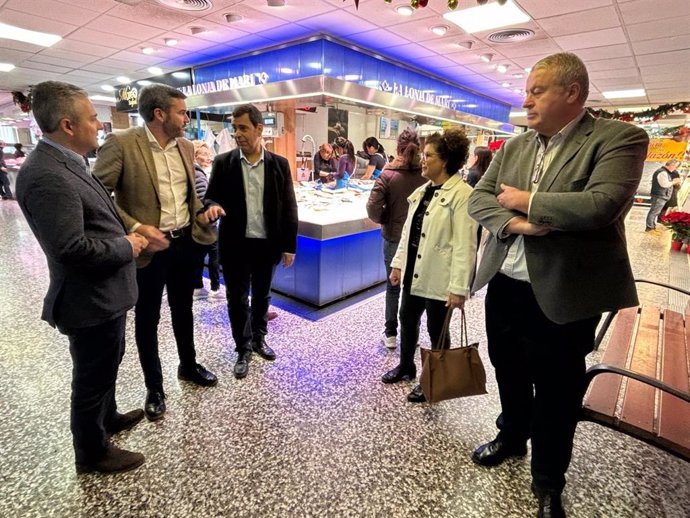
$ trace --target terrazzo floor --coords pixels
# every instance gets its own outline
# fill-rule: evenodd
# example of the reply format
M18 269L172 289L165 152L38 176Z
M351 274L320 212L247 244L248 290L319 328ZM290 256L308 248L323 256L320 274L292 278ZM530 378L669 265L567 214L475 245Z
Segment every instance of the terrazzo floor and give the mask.
M313 322L278 307L279 318L269 324L269 341L279 356L273 364L254 357L247 379L236 381L231 373L235 358L224 304L202 300L195 304L197 348L200 361L219 375L219 386L203 390L176 380L177 357L166 307L159 330L169 413L158 423L145 422L116 438L117 444L146 454L146 464L134 472L113 476L75 474L68 419L71 364L66 339L39 319L41 303L48 282L44 258L15 202L0 203L0 517L438 517L535 517L536 503L529 490L529 457L511 460L492 470L475 466L468 457L475 446L495 436L494 420L500 410L494 376L487 357L483 326L483 292L467 303L471 339L480 341L488 376L488 395L445 402L432 407L407 403L404 397L413 384L386 386L378 378L396 363L397 354L380 345L384 300L381 293ZM647 445L594 424L580 424L564 502L570 518L686 518L690 516L690 464ZM667 232L650 235L642 232L646 208L632 209L628 231L636 275L663 281L690 282L687 253L669 253ZM118 380L118 400L121 411L143 405L144 388L129 318L128 347ZM655 287L642 287L643 301L684 304ZM455 321L450 333L457 338L459 330Z

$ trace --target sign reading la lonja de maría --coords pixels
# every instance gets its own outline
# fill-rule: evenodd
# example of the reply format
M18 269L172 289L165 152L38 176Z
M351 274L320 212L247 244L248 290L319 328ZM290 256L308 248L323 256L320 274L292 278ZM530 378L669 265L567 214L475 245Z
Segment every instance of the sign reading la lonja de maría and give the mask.
M225 78L213 81L209 81L182 87L180 89L185 95L190 96L202 95L210 93L228 91L240 88L262 84L266 84L269 79L269 75L265 72L257 72L259 73L244 74L240 76Z

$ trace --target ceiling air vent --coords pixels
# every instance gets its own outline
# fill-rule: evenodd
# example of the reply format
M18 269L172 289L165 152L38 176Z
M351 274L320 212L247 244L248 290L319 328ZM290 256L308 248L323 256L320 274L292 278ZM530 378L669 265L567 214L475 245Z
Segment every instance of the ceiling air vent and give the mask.
M497 43L511 43L524 41L530 39L534 34L533 30L521 28L511 29L498 31L493 33L488 36L488 40Z
M185 11L204 11L209 9L213 6L210 0L156 0L156 2L165 6L173 9Z

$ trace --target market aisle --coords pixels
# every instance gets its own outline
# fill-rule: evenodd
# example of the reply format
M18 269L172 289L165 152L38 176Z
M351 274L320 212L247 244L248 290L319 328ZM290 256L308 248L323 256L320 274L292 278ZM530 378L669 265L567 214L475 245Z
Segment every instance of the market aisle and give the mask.
M380 295L314 323L279 309L280 317L269 324L269 340L279 356L275 364L253 359L247 379L238 382L231 374L234 358L224 305L206 301L195 303L197 341L200 360L220 376L219 386L202 390L176 381L177 358L166 309L161 326L161 349L169 411L159 423L143 423L117 439L117 443L146 454L148 462L137 471L117 476L75 475L68 421L70 365L66 339L38 319L47 281L44 259L15 202L0 202L0 320L3 332L0 336L0 416L0 516L27 517L119 516L126 517L433 517L528 517L536 514L536 503L529 491L529 458L510 461L490 471L473 465L468 455L476 445L493 437L498 398L483 339L482 292L468 303L471 338L481 338L489 377L489 395L439 404L433 408L409 405L404 398L411 385L387 387L379 382L380 375L396 364L396 356L380 346L384 297ZM682 518L690 515L690 465L644 444L590 423L579 427L565 502L572 518L610 517L625 518L651 517ZM660 280L680 277L689 281L688 254L669 255L667 235L649 236L642 231L645 209L635 208L630 216L629 237L636 274ZM128 349L117 386L122 410L141 405L145 393L129 318ZM644 289L643 299L664 302L665 294L656 289Z

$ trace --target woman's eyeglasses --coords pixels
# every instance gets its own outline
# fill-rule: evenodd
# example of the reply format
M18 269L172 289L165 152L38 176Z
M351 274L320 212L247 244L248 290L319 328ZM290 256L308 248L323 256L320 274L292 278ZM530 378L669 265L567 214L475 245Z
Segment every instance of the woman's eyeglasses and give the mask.
M421 153L421 155L424 160L428 160L429 158L434 156L438 156L438 153L426 153L425 152Z

